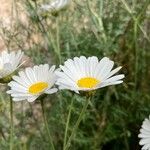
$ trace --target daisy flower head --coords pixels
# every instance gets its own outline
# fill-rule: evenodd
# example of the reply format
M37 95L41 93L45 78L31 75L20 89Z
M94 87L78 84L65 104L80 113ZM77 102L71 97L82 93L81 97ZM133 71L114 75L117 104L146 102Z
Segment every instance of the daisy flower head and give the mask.
M7 92L9 95L10 93L13 98L13 101L19 101L26 100L30 102L32 102L38 98L40 96L44 94L51 94L57 92L57 88L55 88L53 87L55 83L56 79L55 70L55 66L50 67L48 64L44 64L44 65L35 66L32 68L29 67L24 70L26 71L20 71L18 76L13 76L13 80L15 81L11 81L8 85L11 89L8 91Z
M0 83L6 83L10 82L12 75L19 67L19 65L20 67L22 63L21 61L24 54L23 52L19 50L20 51L14 52L7 53L9 52L7 51L2 51L0 55Z
M52 3L46 4L41 5L41 10L50 11L52 13L56 13L64 9L70 4L71 0L53 0L55 1L50 2Z
M67 89L77 92L75 93L79 93L79 91L90 91L101 88L107 86L112 85L119 84L123 82L122 79L124 78L124 74L123 74L112 76L116 73L122 68L120 67L119 67L113 70L112 69L115 63L108 58L106 57L103 58L99 61L97 57L94 56L86 58L85 56L80 56L82 57L74 57L74 59L69 59L66 61L65 61L63 66L61 65L60 64L61 71L57 71L56 74L58 77L56 84L59 85L59 89Z
M142 126L140 130L140 135L139 133L138 137L141 138L139 144L143 146L142 149L143 150L150 150L150 115L148 119L146 118L143 122Z

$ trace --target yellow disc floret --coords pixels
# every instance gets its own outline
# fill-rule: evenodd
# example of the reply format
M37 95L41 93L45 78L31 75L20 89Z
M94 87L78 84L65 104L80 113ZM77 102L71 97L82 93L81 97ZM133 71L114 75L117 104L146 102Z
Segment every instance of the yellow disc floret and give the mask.
M29 89L29 93L33 94L37 94L41 92L47 88L48 88L48 83L44 82L40 82L36 83L30 86Z
M100 81L95 78L89 77L84 77L86 78L81 78L81 79L77 81L77 85L81 88L93 88L97 86L98 83L99 85Z

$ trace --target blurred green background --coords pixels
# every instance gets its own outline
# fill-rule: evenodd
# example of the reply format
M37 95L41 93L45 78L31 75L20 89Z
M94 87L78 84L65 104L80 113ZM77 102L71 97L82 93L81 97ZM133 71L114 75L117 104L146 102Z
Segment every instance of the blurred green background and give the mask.
M120 85L107 87L96 91L94 98L93 98L74 138L70 148L72 150L140 150L138 135L143 119L150 115L150 33L150 0L73 0L70 6L65 10L53 15L49 12L43 12L39 13L39 5L49 1L31 0L13 0L11 4L12 15L10 21L0 20L0 35L5 47L12 50L22 49L29 58L24 58L28 60L25 66L31 66L34 64L46 63L59 65L69 58L82 55L89 56L96 56L100 59L105 56L115 61L115 66L123 66L121 73L125 73L124 83ZM14 103L14 119L15 125L14 150L49 150L48 138L45 130L41 114L41 109L39 101L32 103L22 102ZM45 99L46 112L50 129L55 143L56 150L61 150L63 143L65 127L69 107L72 98L74 100L69 131L71 132L79 114L83 104L84 98L79 95L63 90ZM0 150L5 150L9 149L9 97L5 94L6 86L1 84L0 103Z

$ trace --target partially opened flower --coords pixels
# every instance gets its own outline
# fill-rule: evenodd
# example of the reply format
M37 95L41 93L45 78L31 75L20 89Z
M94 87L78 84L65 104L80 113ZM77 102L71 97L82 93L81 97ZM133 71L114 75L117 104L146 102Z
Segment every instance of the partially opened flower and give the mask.
M10 75L14 73L22 63L21 61L23 56L23 52L21 52L20 50L16 52L12 52L8 53L8 51L3 51L0 55L0 82L10 82L8 81L11 77Z
M140 141L139 144L143 146L142 149L143 150L150 150L150 115L148 119L147 118L143 121L142 128L140 130L140 134L137 136L142 139Z
M60 86L58 87L61 89L68 89L76 92L79 93L79 91L88 91L93 90L107 86L112 85L119 84L123 82L122 79L124 78L124 74L123 74L112 76L116 73L122 68L120 67L119 67L113 70L112 69L114 65L114 62L109 59L110 58L105 57L99 61L97 57L93 56L94 57L89 57L87 58L83 56L79 57L75 57L72 61L72 59L68 59L64 64L64 66L60 65L60 69L61 67L62 71L57 71L56 74L58 77L56 84Z
M46 11L55 12L62 11L60 10L64 9L70 4L71 0L55 0L53 1L49 4L44 4L41 6L41 10L42 9Z
M46 94L51 94L57 92L57 89L53 87L56 80L55 70L55 66L53 66L50 68L48 64L43 65L35 66L32 68L26 68L25 71L21 71L19 72L19 76L13 76L13 80L15 81L11 81L8 85L12 88L6 92L12 96L14 101L18 101L27 100L30 102L32 102L38 98L41 95L45 93Z

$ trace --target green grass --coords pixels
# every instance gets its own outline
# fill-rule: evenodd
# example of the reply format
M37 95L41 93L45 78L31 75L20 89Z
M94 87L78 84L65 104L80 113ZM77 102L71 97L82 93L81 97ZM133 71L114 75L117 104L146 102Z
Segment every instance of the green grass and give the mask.
M42 14L42 16L37 15L38 4L43 2L27 0L23 2L19 1L15 3L19 19L19 7L18 3L21 3L28 12L29 15L28 20L29 24L27 27L18 20L10 32L3 28L0 33L9 49L22 49L32 60L35 64L46 63L59 65L69 58L82 55L89 56L96 56L100 59L105 56L115 61L117 66L122 65L123 67L121 71L126 76L123 84L117 86L113 86L98 90L94 96L88 108L72 142L70 148L72 150L134 150L140 149L138 135L142 122L150 113L150 60L150 53L149 49L150 45L149 26L150 12L149 8L150 0L95 0L73 1L71 7L67 10L62 12L57 16L53 16L47 12ZM15 123L14 146L14 150L46 150L51 149L48 142L48 137L42 120L40 102L36 101L35 103L29 104L25 102L14 103ZM60 91L60 92L45 99L46 114L56 150L62 150L65 130L65 126L71 100L73 100L73 104L70 123L68 129L68 134L70 134L82 108L85 98L67 91ZM5 88L3 89L0 95L0 149L5 150L9 149L9 99L5 92ZM33 35L37 35L40 40L36 43L32 38Z

